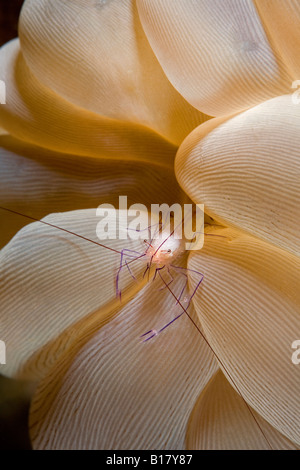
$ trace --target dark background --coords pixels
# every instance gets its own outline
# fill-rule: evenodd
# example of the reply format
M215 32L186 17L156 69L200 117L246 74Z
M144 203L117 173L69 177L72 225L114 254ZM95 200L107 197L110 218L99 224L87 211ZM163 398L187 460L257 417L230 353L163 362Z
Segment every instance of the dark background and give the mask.
M0 0L0 46L10 40L18 36L17 30L19 13L24 0Z
M30 444L28 434L28 423L29 395L26 384L20 383L4 377L0 375L0 450L23 450L30 449ZM12 39L17 37L18 19L23 0L0 0L0 46Z

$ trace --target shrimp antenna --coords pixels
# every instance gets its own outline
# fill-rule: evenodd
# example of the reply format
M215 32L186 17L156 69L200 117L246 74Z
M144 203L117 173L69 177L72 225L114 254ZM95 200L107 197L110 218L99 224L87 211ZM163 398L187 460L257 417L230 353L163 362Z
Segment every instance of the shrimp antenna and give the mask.
M270 450L274 450L271 444L262 428L254 414L250 406L245 399L242 394L236 382L225 366L223 362L215 351L199 327L188 312L186 308L182 304L175 294L166 282L160 272L158 272L159 275L166 287L174 298L175 298L178 304L182 309L197 330L204 340L212 352L227 374L229 378L235 387L238 393L242 399L246 406L253 419L258 427L262 435L269 446Z
M173 297L175 298L177 303L182 309L199 333L204 340L207 345L223 368L245 404L248 410L268 445L271 450L274 450L266 435L254 414L250 406L245 399L242 394L236 382L231 375L222 361L196 323L178 298L166 282L158 269L158 273L165 286ZM17 211L0 206L0 210L6 211L28 219L48 226L62 231L104 248L122 255L122 252L107 246L71 231L50 223L19 212ZM175 233L176 226L171 233L167 238L168 239ZM158 249L167 241L165 239L161 244ZM144 254L136 258L139 259L144 256ZM128 264L135 260L133 260L126 263Z
M28 215L0 206L0 209L9 212L23 217L33 221L38 222L40 223L63 231L77 237L90 242L107 249L116 253L121 254L121 251L119 251L110 247L104 245L100 243L83 236L71 231L58 226L38 219Z

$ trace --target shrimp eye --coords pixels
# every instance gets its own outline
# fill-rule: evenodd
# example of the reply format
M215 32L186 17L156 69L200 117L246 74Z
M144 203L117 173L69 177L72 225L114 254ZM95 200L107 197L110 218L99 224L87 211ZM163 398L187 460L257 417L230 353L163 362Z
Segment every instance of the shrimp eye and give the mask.
M171 249L168 249L167 252L170 253L171 253Z

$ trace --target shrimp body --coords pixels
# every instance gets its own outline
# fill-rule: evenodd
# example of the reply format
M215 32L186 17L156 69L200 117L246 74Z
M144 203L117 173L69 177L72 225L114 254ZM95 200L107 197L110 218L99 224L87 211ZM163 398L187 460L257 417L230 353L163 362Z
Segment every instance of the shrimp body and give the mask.
M175 259L185 251L184 240L175 237L174 232L173 234L168 232L162 231L159 236L153 239L150 243L145 240L145 243L147 243L148 247L145 253L146 258L149 264L149 265L154 264L159 268L164 266L168 266L173 263Z

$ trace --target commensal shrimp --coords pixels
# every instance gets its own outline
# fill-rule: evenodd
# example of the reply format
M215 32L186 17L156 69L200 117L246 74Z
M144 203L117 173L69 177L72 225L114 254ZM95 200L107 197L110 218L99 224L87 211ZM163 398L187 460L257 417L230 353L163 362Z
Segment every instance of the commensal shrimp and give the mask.
M121 299L121 290L119 286L120 276L122 269L126 267L133 280L137 280L129 265L137 260L142 260L146 262L146 267L142 277L148 276L148 280L154 281L158 276L161 280L164 286L160 289L168 289L175 299L175 305L179 306L179 312L163 326L158 329L152 329L142 334L143 342L146 342L158 335L183 315L187 310L204 277L202 273L185 267L174 264L186 251L186 240L181 236L182 230L182 226L174 225L174 220L167 224L167 216L164 222L161 221L156 224L143 229L137 230L141 232L148 232L148 239L144 239L144 243L146 247L145 252L143 253L125 249L121 251L120 265L116 277L116 294ZM188 288L188 272L192 272L198 275L198 281L190 297L185 295ZM183 279L183 286L177 295L171 290L170 286L174 281L174 275L180 275ZM167 274L169 280L165 280L164 274ZM191 236L195 237L198 233L194 232ZM185 305L184 310L181 304ZM180 236L178 233L180 227Z
M148 281L154 281L160 278L161 284L160 289L167 289L174 300L174 304L178 310L177 314L165 324L158 329L154 328L146 332L141 335L142 343L145 343L157 336L165 330L183 315L186 314L189 319L197 330L225 372L243 401L265 441L270 449L274 449L271 444L250 406L243 396L238 385L226 366L210 344L202 330L197 324L188 311L192 299L203 282L204 274L200 272L178 265L177 262L186 252L186 238L181 238L176 236L179 226L171 221L171 225L166 226L166 221L160 220L157 224L135 230L143 235L145 250L142 252L126 249L118 250L96 241L85 237L74 232L37 218L0 206L0 210L6 211L29 220L40 223L69 234L112 251L120 255L120 263L117 269L115 281L116 291L116 296L121 300L121 274L125 268L134 281L138 281L133 270L134 263L138 261L144 261L145 265L145 269L142 274L142 278L148 277ZM188 296L188 275L190 271L198 275L198 280L192 293ZM183 280L183 284L180 288L178 294L173 291L172 286L175 276L181 276ZM196 236L198 232L195 230L194 235ZM221 235L208 234L208 235L219 236ZM133 230L129 228L126 230Z

